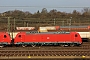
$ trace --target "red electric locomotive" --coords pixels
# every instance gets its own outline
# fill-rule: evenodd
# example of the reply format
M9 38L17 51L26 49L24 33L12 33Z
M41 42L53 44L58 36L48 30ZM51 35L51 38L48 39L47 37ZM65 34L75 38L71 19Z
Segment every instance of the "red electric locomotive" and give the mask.
M11 39L8 33L4 32L0 32L0 47L4 47L6 45L10 45L11 41Z
M82 44L82 40L79 34L80 33L74 32L21 32L17 34L15 38L14 43L16 45L21 45L25 47L25 46L29 45L33 46L40 45L56 45L67 46L65 45L70 46L81 45Z

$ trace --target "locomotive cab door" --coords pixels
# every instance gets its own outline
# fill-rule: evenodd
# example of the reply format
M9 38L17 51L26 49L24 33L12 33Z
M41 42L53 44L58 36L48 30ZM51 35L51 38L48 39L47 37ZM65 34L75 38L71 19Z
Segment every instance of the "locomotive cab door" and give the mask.
M77 41L76 40L78 36L77 34L72 34L71 39L72 44L73 43Z
M21 41L21 42L25 42L25 35L20 35L18 36Z
M75 33L71 34L71 41L70 45L71 47L75 46L76 38L77 38L77 34L73 34Z
M78 38L77 40L78 37L78 34L74 34L72 44L72 46L75 46L77 42Z
M6 37L6 35L2 34L0 36L0 42L4 42Z
M0 33L0 43L2 40L2 35Z

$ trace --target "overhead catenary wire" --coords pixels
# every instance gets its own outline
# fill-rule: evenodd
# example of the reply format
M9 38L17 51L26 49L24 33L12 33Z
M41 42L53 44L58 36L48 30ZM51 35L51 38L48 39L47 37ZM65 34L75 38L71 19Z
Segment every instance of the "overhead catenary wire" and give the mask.
M23 7L28 8L26 7L33 8L45 8L43 7L48 8L90 8L90 7L86 6L79 6L81 7L77 6L60 6L56 7L48 6L0 6L0 7L4 8L2 7L20 7L18 8L22 7L25 8Z

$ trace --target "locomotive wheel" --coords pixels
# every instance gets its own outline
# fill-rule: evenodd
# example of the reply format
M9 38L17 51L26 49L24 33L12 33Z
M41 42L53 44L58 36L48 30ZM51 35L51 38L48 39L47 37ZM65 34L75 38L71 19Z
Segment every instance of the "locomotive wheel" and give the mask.
M26 47L28 45L22 45L22 47Z
M59 46L63 47L66 45L62 44Z
M74 43L71 43L70 46L73 47L75 46Z
M30 46L34 47L37 45L33 44Z

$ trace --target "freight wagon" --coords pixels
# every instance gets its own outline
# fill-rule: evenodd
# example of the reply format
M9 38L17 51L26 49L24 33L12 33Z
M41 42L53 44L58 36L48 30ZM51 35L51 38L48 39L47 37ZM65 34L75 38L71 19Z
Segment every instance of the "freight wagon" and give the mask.
M42 45L40 46L45 45L54 45L67 46L65 45L69 46L73 46L80 45L82 44L82 40L79 34L80 33L74 32L21 32L17 34L15 38L14 43L16 45L22 45L24 47L28 45L30 45L34 47L35 46L40 45L38 46Z

